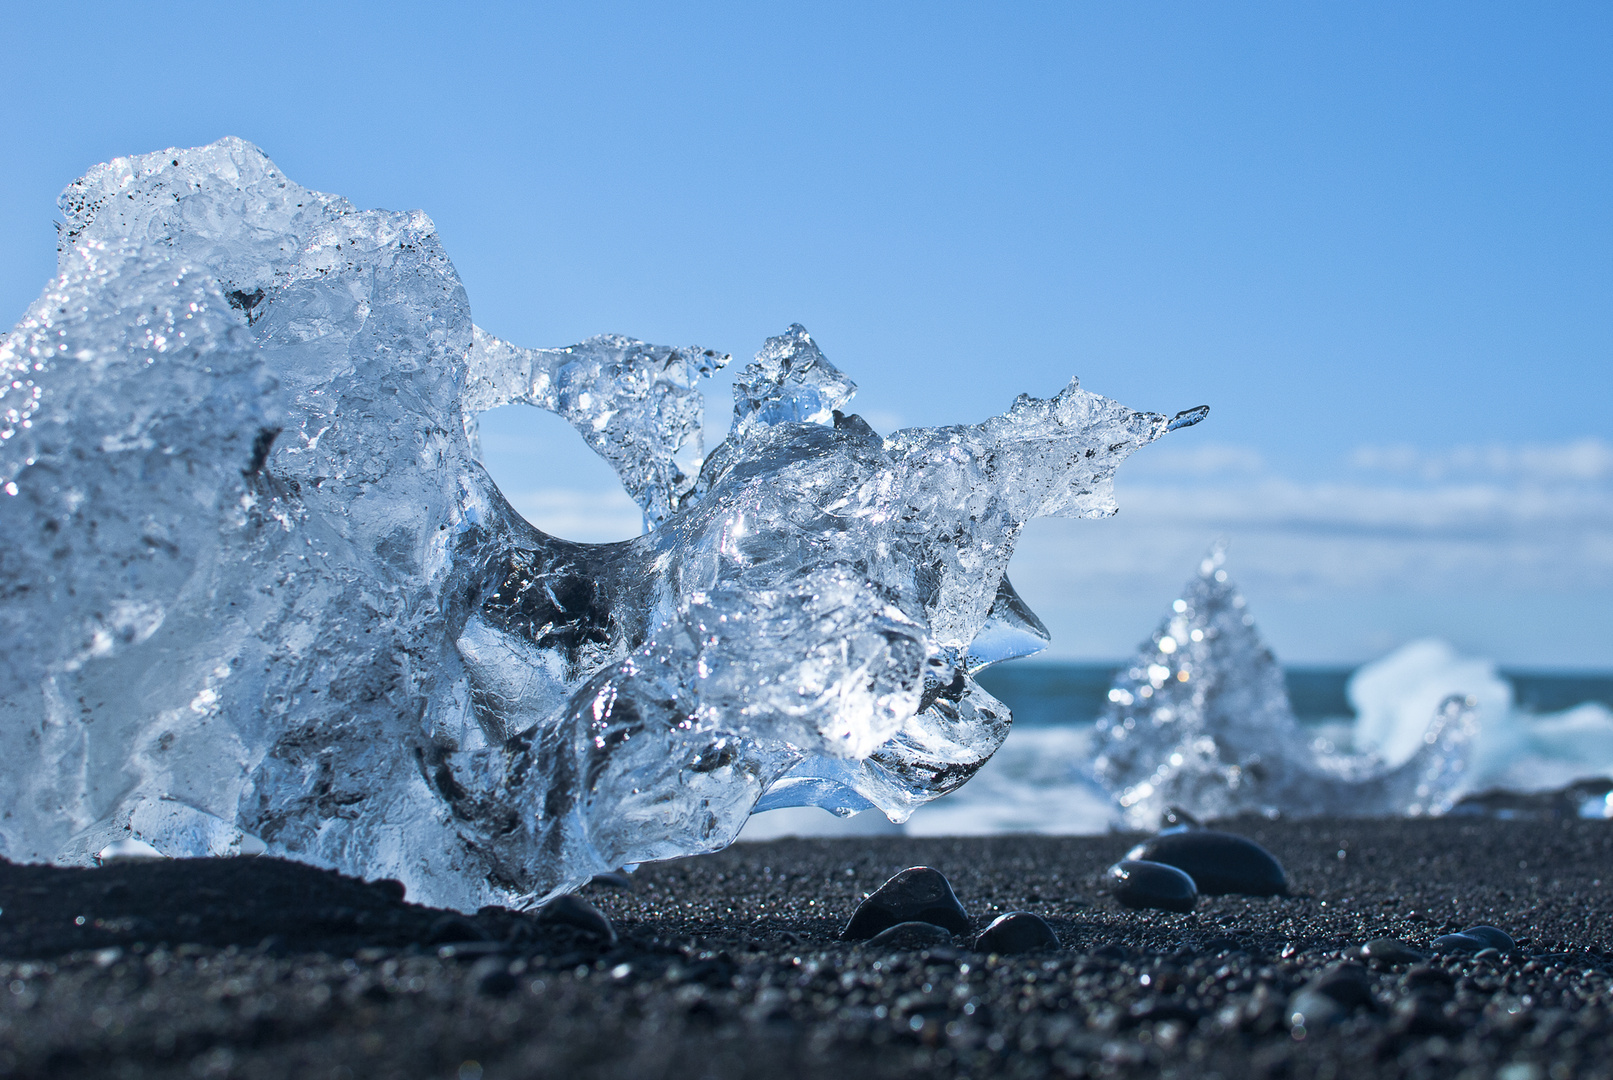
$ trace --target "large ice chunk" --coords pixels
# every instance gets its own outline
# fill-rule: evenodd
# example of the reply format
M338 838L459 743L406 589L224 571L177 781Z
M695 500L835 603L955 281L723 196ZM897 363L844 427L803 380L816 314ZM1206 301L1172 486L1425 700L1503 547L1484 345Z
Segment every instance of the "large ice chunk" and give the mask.
M1203 817L1223 817L1242 812L1292 815L1441 814L1464 790L1478 702L1466 694L1446 695L1431 702L1419 726L1416 749L1391 767L1375 754L1346 755L1317 746L1299 726L1289 705L1282 670L1260 636L1246 602L1227 577L1224 548L1218 545L1203 559L1196 574L1128 668L1121 669L1109 693L1110 703L1097 725L1095 776L1115 796L1126 823L1135 828L1154 828L1165 808L1176 805Z
M1000 745L1011 718L970 676L988 663L1036 650L1047 636L1003 576L1022 524L1038 514L1112 514L1112 471L1134 449L1204 414L1140 414L1071 385L978 425L879 433L842 409L855 389L799 326L770 341L738 380L730 437L702 459L698 386L726 357L605 336L565 349L522 349L474 327L463 288L424 214L366 211L292 183L256 147L230 138L207 147L120 159L92 170L63 194L59 273L0 347L0 707L1 851L10 858L84 863L109 842L132 837L171 855L267 850L368 875L398 877L423 901L462 907L540 898L619 864L713 849L730 842L757 805L876 806L895 819L966 780ZM558 411L615 467L652 529L626 543L584 546L544 535L514 513L476 460L475 414L512 401Z

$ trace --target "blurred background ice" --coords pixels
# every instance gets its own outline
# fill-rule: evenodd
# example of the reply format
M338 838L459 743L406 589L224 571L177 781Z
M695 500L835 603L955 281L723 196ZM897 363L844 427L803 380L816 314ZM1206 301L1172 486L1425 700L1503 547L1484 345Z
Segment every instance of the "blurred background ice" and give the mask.
M1613 776L1613 674L1503 670L1487 659L1462 656L1446 641L1421 638L1359 667L1289 667L1284 674L1296 717L1328 750L1343 753L1377 750L1392 764L1403 762L1420 742L1437 705L1457 692L1476 698L1480 726L1465 790L1473 794L1497 787L1524 792L1555 790L1582 779ZM740 839L765 839L781 835L826 835L903 831L910 835L975 835L1006 832L1085 834L1105 832L1117 822L1117 808L1106 792L1089 778L1088 766L1096 750L1095 724L1106 703L1105 695L1121 665L1032 660L1000 665L979 680L1015 711L1015 727L1003 747L968 785L918 811L904 826L893 826L877 815L862 814L843 821L817 810L778 811L753 817Z

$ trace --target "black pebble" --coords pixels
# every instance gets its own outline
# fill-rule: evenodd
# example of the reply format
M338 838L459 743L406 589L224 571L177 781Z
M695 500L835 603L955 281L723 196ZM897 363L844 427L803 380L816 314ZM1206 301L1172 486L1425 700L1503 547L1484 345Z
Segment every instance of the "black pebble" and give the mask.
M479 961L472 969L470 977L475 983L479 993L489 996L502 997L514 991L519 985L517 978L511 973L509 959L502 957L489 956Z
M1368 942L1360 948L1362 958L1389 964L1411 964L1426 959L1426 955L1393 938L1379 938Z
M921 921L907 921L887 928L869 939L867 943L870 947L879 947L897 949L922 949L933 945L950 944L953 937L948 931L933 923Z
M1342 963L1330 967L1308 984L1309 989L1327 996L1348 1009L1373 1005L1370 976L1365 968L1356 963Z
M626 890L630 891L633 887L632 881L626 873L618 870L594 875L589 885Z
M977 938L974 947L977 952L1011 954L1045 950L1059 949L1061 945L1054 931L1041 917L1029 912L1016 911L1004 914L992 922Z
M1357 963L1342 963L1329 968L1305 985L1289 1000L1287 1020L1295 1028L1315 1030L1342 1020L1358 1007L1374 1008L1369 973Z
M617 942L617 935L610 921L597 907L575 894L567 894L556 898L539 909L537 916L541 921L561 923L594 935L602 939L610 946Z
M1192 911L1198 896L1198 891L1194 879L1178 868L1158 862L1129 859L1110 867L1111 892L1119 902L1128 908L1152 908L1180 912Z
M1286 1017L1289 1023L1296 1029L1317 1030L1342 1020L1349 1015L1349 1010L1330 996L1306 987L1295 993L1289 1002Z
M1448 1015L1439 1001L1429 995L1415 993L1398 1001L1395 1006L1391 1027L1391 1031L1415 1035L1456 1035L1462 1031L1462 1025L1454 1018Z
M428 930L426 940L428 944L449 944L461 942L475 942L488 940L488 936L484 930L472 921L462 916L449 914L442 916L433 921Z
M1435 953L1475 953L1489 946L1487 942L1463 933L1441 935L1431 942L1430 947Z
M1462 935L1479 940L1487 947L1494 948L1504 954L1517 951L1517 944L1513 938L1505 932L1493 926L1481 924L1473 926L1461 931Z
M967 934L972 928L965 911L946 878L934 868L919 866L904 870L892 877L859 905L841 935L842 940L866 940L897 924L916 921L934 924L954 934Z
M1452 995L1455 980L1449 973L1437 967L1425 964L1415 966L1409 969L1405 976L1405 987L1413 994L1431 995L1441 999L1447 999Z
M1159 835L1133 848L1125 858L1130 861L1149 861L1174 866L1191 876L1199 893L1206 895L1241 894L1259 896L1284 895L1287 891L1286 876L1279 862L1261 846L1243 837L1207 829L1191 829Z
M402 902L406 895L406 886L400 881L388 878L374 881L370 883L371 887L385 897L395 902Z

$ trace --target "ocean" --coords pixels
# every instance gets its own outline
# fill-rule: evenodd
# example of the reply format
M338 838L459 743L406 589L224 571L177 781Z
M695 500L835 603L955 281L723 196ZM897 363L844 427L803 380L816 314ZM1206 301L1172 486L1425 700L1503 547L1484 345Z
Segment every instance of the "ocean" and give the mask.
M1093 724L1107 703L1106 696L1116 673L1131 662L1093 663L1046 661L1027 659L998 665L979 674L977 682L1012 709L1016 728L1052 725ZM1585 703L1599 703L1613 710L1613 672L1589 673L1527 671L1502 668L1498 673L1512 685L1517 706L1531 714L1557 713ZM1353 720L1355 715L1345 691L1354 667L1287 667L1284 671L1288 695L1297 720L1305 724L1322 724Z

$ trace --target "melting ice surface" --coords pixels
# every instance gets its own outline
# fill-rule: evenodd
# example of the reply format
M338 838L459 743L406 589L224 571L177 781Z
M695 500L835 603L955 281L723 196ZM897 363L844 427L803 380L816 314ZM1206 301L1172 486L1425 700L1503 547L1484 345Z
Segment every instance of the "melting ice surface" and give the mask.
M977 425L879 433L842 409L855 390L799 326L770 341L737 381L731 433L708 457L701 454L699 382L727 357L606 336L563 349L518 348L473 326L465 292L425 215L364 210L293 183L252 145L234 139L102 164L63 193L58 272L0 349L0 750L0 852L13 859L85 863L115 841L136 840L170 856L267 850L405 884L417 900L466 908L540 898L619 865L723 847L757 807L877 808L894 820L966 781L1002 743L1011 718L971 677L985 665L1040 649L1047 635L1003 576L1023 523L1036 515L1097 516L1113 513L1112 471L1134 449L1204 414L1140 414L1071 385L1049 401L1021 397L1006 414ZM635 541L586 546L543 535L514 513L477 461L476 414L515 401L558 412L610 461L653 528Z
M1181 806L1202 817L1222 817L1250 811L1301 816L1321 814L1437 814L1449 809L1466 786L1468 758L1476 729L1477 699L1463 691L1432 702L1402 760L1390 765L1375 753L1344 755L1318 748L1292 715L1280 667L1260 636L1245 601L1229 581L1219 546L1199 565L1199 571L1128 669L1121 670L1109 694L1110 706L1097 723L1095 775L1117 800L1126 824L1138 828L1153 828L1167 806Z

